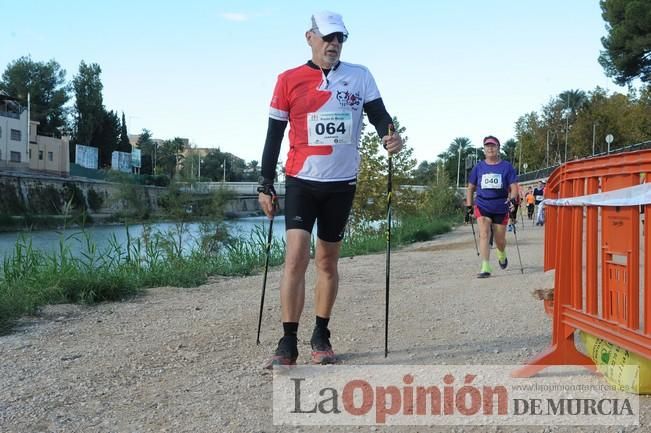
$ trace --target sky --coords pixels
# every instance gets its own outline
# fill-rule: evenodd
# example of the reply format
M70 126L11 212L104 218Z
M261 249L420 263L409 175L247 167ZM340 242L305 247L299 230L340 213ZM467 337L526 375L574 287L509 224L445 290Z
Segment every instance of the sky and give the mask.
M568 89L593 90L596 86L626 94L626 89L613 84L597 61L606 31L598 0L518 0L328 1L238 1L60 0L0 0L0 72L20 56L30 56L35 61L56 60L66 71L69 82L76 75L81 61L100 64L105 108L125 113L130 135L147 127L156 138L186 137L197 147L218 148L247 160L260 161L266 133L269 103L278 73L304 63L312 56L304 36L314 12L329 10L341 13L350 36L343 48L341 60L367 66L375 78L388 111L406 128L407 143L419 161L433 161L457 137L468 137L476 147L487 134L496 135L502 142L514 137L514 124L521 115L539 110L556 95ZM280 159L284 160L289 144L285 138Z

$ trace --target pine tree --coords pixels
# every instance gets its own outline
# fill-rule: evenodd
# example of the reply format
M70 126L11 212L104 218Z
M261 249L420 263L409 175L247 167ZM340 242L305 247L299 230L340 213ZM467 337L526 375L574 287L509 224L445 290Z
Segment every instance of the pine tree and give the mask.
M69 99L69 86L66 82L66 72L54 59L47 62L36 62L26 55L8 64L0 80L0 90L18 99L23 106L27 107L27 97L29 92L31 105L31 119L39 122L39 133L45 135L60 136L61 131L67 127L67 120L68 110L65 105Z
M602 38L602 43L605 49L599 57L599 62L609 76L613 77L616 83L622 85L629 83L638 77L644 82L651 82L651 3L647 0L602 0L600 4L602 9L602 16L607 24L608 36Z
M121 125L120 140L119 144L118 149L123 152L131 153L132 147L129 141L126 122L125 119L125 115L122 111L122 120Z

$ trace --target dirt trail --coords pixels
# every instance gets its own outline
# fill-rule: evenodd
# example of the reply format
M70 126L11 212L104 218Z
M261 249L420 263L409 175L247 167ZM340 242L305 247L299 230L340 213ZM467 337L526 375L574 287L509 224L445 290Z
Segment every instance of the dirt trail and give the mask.
M88 307L66 305L49 307L38 317L26 319L14 334L0 338L0 432L330 432L354 431L447 432L538 432L649 431L647 427L496 427L395 427L353 426L293 427L272 425L272 376L259 370L260 365L271 352L280 336L278 286L282 271L281 267L270 270L261 346L254 344L262 276L216 279L198 289L157 288L134 300ZM346 364L521 364L548 345L551 323L544 313L542 303L531 298L532 289L552 287L552 275L542 273L543 229L529 226L517 232L525 270L522 276L512 235L508 234L510 267L505 271L498 270L493 256L494 277L483 280L475 278L479 265L469 227L463 226L432 241L416 244L392 253L390 355L386 360L383 355L384 293L384 254L342 259L340 293L331 324L333 346ZM310 291L299 335L300 364L309 360L309 337L314 318ZM644 398L642 424L648 426L649 400ZM314 279L312 266L307 281L310 288Z

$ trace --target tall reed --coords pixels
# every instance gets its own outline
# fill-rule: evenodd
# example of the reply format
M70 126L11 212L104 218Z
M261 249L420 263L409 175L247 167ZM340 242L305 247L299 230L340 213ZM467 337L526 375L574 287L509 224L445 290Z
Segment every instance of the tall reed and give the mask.
M114 235L106 247L99 248L89 234L83 230L70 235L61 233L56 251L47 253L34 249L30 238L22 235L17 239L13 252L3 258L0 273L0 331L9 329L12 323L21 316L35 313L42 305L60 303L89 303L118 300L135 295L140 289L164 286L193 287L206 283L210 275L242 276L257 272L264 266L267 229L263 226L256 227L247 237L233 238L224 235L223 227L207 224L201 228L202 236L198 239L190 239L187 226L182 224L167 232L156 232L146 227L141 237L132 237L126 224L127 240L126 245L119 242ZM394 246L427 239L450 229L450 221L406 218L393 228ZM385 244L384 227L369 226L352 230L343 243L342 256L358 255L384 250ZM285 241L281 238L273 238L270 253L270 265L280 265L284 259ZM72 254L72 246L78 247L79 254Z

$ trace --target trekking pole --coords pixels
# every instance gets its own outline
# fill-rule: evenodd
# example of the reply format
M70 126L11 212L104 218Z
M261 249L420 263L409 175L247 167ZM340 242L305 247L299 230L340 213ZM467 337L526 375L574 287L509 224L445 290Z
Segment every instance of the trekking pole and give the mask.
M388 167L387 190L387 219L386 242L385 285L385 338L384 357L386 358L388 354L388 331L389 309L390 277L390 263L391 241L391 232L392 210L391 206L392 194L392 154L388 153ZM388 136L391 137L394 131L393 124L388 124Z
M270 254L272 239L273 231L273 224L274 220L277 201L276 202L277 198L274 194L272 197L272 205L274 212L270 221L268 233L267 237L265 266L262 289L258 322L256 344L259 345L260 343L260 339L261 323L262 319L265 295L267 278L269 264L270 258Z
M491 221L490 227L490 231L489 246L492 250L494 242L494 238L493 223Z
M478 245L475 231L474 226L473 220L473 216L471 216L469 217L472 231L475 245L477 254L479 257L480 253L478 247Z
M516 246L516 247L518 254L521 270L521 274L523 274L524 273L523 268L520 252L519 247L517 236L516 226L514 224L513 226L513 233L515 238Z

